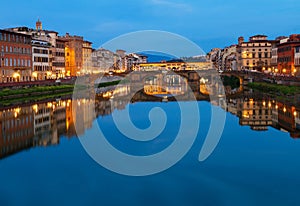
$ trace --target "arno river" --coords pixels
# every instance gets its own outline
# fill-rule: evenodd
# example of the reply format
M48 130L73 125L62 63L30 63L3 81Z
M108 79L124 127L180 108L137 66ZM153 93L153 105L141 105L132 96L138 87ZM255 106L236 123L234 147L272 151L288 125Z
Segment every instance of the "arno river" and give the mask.
M287 205L295 205L299 204L300 168L299 160L300 152L300 106L286 101L268 97L262 94L247 91L232 95L218 102L210 102L200 93L201 86L195 87L194 92L200 112L200 128L195 142L187 154L174 166L158 174L140 177L125 176L110 171L99 165L86 153L77 136L86 133L98 124L109 142L120 150L136 155L148 155L165 149L175 139L180 123L180 109L177 102L172 100L170 93L180 96L186 92L186 85L178 79L167 80L167 85L163 90L157 79L149 79L142 90L129 101L125 101L131 89L128 84L98 90L95 99L83 98L72 100L71 96L31 103L24 103L17 105L2 105L0 111L0 199L1 205L81 205L85 204L96 205ZM138 143L123 137L114 124L113 117L129 109L131 121L141 129L149 127L149 111L155 107L159 107L165 111L167 118L165 129L158 138L149 142ZM217 146L211 155L203 162L198 162L198 156L209 128L211 119L211 111L214 106L227 110L226 121L223 133ZM189 105L190 101L181 101L183 105Z

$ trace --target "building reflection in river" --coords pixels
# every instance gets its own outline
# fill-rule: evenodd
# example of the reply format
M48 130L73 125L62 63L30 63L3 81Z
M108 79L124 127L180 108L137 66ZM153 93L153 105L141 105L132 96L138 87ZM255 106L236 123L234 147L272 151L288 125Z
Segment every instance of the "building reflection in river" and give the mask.
M5 109L0 111L0 129L1 127L0 134L0 158L7 155L11 154L23 149L29 148L33 146L34 132L34 117L32 107L17 107Z
M267 97L262 97L260 94L256 95L248 95L237 98L227 98L227 110L233 114L239 117L239 121L240 125L245 126L250 126L254 130L268 130L269 125L270 126L277 129L282 131L289 132L291 137L296 138L300 138L300 109L292 105L275 100Z
M92 124L95 119L94 109L92 111L92 100L81 99L76 101L76 112L75 117L72 113L72 102L70 99L62 100L58 99L53 101L45 102L41 102L33 104L23 105L4 108L0 111L0 158L1 158L27 148L38 146L46 146L59 144L60 136L75 137L77 132L84 133L85 130L91 128ZM78 122L80 122L80 129L75 132L74 125Z
M60 99L29 104L24 104L16 106L3 107L0 111L0 158L5 157L31 147L56 145L59 144L60 138L64 136L68 138L74 137L78 134L82 134L88 129L92 127L92 123L97 117L109 115L116 109L120 110L124 109L128 103L128 99L132 98L131 90L129 84L125 84L112 88L108 88L102 92L97 94L94 99L90 99L84 98L76 100L66 99ZM226 102L224 97L212 103L228 110L227 111L235 115L239 118L239 124L243 126L250 126L251 129L259 131L268 129L268 127L272 127L282 131L289 132L291 137L296 138L300 137L300 108L293 105L288 104L265 97L260 94L246 93L231 97L227 97ZM145 86L144 95L138 95L134 97L134 101L161 101L161 98L153 99L150 94L163 96L167 92L185 95L184 92L187 86L186 82L170 77L162 80L166 81L167 89L161 93L158 89L154 89L156 85L163 85L155 79L149 80ZM205 100L201 95L199 84L197 84L193 87L193 94L199 100ZM227 103L227 107L224 107L224 102ZM149 89L150 84L154 90ZM143 97L139 100L138 97Z

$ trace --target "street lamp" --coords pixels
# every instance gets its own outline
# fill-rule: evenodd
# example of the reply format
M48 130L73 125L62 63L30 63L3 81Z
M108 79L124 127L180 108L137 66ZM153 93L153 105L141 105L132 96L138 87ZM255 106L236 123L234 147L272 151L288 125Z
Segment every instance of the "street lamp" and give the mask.
M13 74L13 78L18 81L20 77L20 74L18 72L14 72Z
M52 72L51 71L47 71L47 79L52 78Z
M32 76L34 79L35 80L36 80L38 75L36 71L35 70L32 74Z

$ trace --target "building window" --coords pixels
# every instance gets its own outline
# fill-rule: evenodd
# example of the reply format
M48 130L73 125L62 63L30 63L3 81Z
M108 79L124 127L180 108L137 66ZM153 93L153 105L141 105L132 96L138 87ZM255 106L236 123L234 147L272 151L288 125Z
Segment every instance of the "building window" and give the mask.
M16 66L16 59L14 59L14 66Z
M10 57L10 66L13 66L13 61Z

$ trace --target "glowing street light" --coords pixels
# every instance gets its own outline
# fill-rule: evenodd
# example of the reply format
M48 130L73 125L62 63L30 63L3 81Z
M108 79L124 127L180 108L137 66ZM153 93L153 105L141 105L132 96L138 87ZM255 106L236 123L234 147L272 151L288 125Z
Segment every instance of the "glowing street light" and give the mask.
M33 78L37 79L38 75L37 72L33 72L32 75Z
M18 79L20 76L20 74L16 72L13 73L13 78L16 79Z
M284 107L283 110L284 114L287 110L286 107Z
M33 111L36 113L38 112L38 105L36 104L32 106Z

